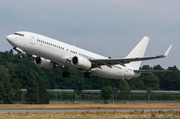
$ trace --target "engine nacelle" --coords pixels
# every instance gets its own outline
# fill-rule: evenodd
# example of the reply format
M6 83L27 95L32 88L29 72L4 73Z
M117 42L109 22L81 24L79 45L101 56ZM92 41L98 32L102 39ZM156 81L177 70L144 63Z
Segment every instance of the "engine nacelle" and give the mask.
M34 63L39 66L47 69L52 69L54 67L54 63L51 61L50 60L39 57L37 57L34 59Z
M87 70L91 68L91 62L88 60L84 58L76 56L74 56L71 61L71 64L76 68L83 70Z

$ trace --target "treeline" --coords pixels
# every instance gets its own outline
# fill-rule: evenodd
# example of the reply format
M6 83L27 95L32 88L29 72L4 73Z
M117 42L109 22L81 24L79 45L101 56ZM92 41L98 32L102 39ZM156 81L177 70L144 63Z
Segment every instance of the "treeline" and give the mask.
M4 52L0 52L0 87L4 87L5 93L6 95L11 96L13 95L11 94L7 94L10 93L10 88L9 90L6 88L11 87L11 89L13 89L17 88L17 82L19 82L19 84L18 84L21 88L26 89L30 88L28 84L28 78L32 77L36 78L38 86L42 85L38 81L40 80L44 81L44 87L48 89L66 89L83 90L102 89L103 87L107 87L109 86L114 90L120 89L120 84L122 80L111 79L107 79L95 76L89 79L85 78L83 73L78 71L69 69L71 73L71 77L69 78L63 78L62 76L63 68L59 67L55 67L52 69L48 70L35 65L34 63L34 59L31 55L27 54L23 54L23 58L21 59L18 58L18 54L15 54L12 50ZM168 68L168 70L172 70L174 72L155 73L151 73L143 74L142 73L140 77L131 79L126 81L130 87L131 90L179 90L180 82L180 72L176 66L173 66ZM159 65L158 65L151 67L149 65L145 65L141 68L144 69L161 70L165 70ZM0 88L0 96L5 94L1 94L3 88ZM37 89L38 90L41 88Z
M10 83L13 83L14 79L19 79L19 81L23 89L27 89L28 88L27 84L27 80L31 72L35 75L44 79L48 89L67 89L82 90L101 89L104 87L111 86L113 90L115 88L119 88L119 84L122 80L111 79L107 79L95 76L94 76L90 79L84 78L83 73L78 71L69 69L71 73L71 77L69 78L63 78L62 76L63 68L59 67L55 67L52 69L45 69L35 65L34 63L34 59L31 55L27 54L23 54L23 58L21 59L18 58L18 54L14 54L12 50L4 52L0 52L0 80L2 81L3 76L5 75L10 79ZM135 78L128 80L127 81L131 88L131 90L149 90L147 89L156 90L179 90L180 82L180 72L176 66L172 66L174 67L169 67L168 70L172 70L172 72L155 73L151 73L141 74L141 76L137 78ZM153 67L148 66L150 65L145 65L141 68L144 69L161 70L165 70L159 65L157 65Z

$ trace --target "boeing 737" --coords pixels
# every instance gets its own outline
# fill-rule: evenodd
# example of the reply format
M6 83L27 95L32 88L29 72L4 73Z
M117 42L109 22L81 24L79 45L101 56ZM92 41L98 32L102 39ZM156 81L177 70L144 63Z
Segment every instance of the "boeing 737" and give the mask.
M141 73L158 72L168 72L168 70L139 70L140 65L143 60L149 60L154 59L163 58L167 56L172 46L171 44L170 46L164 54L156 56L150 57L144 57L145 52L149 41L149 37L145 36L135 47L125 58L112 58L105 57L77 47L72 45L67 44L62 42L45 36L30 32L20 31L22 32L16 32L13 34L7 36L7 41L12 45L14 50L18 51L20 53L19 58L22 58L22 53L25 52L29 54L32 54L34 58L35 56L34 63L39 66L47 69L51 69L56 66L61 66L65 69L64 70L62 74L63 77L70 77L71 73L67 70L70 69L75 69L80 71L85 72L84 75L85 78L91 78L92 74L101 77L113 79L129 79L140 76Z

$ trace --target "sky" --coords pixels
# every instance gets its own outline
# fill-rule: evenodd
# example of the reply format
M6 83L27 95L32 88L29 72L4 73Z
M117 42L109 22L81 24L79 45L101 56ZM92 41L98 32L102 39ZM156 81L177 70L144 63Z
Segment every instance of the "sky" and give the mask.
M29 31L50 37L55 39L90 51L105 56L115 58L124 58L136 45L144 36L151 37L146 51L145 56L154 56L163 54L172 43L173 46L169 54L166 58L147 61L143 61L142 65L149 65L152 67L159 64L166 69L175 65L180 68L179 58L180 59L179 49L180 39L180 0L50 0L0 0L0 52L8 51L13 48L6 40L6 36L17 31Z

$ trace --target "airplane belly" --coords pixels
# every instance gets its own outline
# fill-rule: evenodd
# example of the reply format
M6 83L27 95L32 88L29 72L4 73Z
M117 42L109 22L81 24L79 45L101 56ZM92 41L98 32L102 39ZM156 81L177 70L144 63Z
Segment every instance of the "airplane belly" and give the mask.
M92 72L94 75L106 78L115 79L129 79L133 77L134 76L134 72L130 71L129 71L125 68L120 69L122 70L106 67L108 66L104 66L101 68L97 68L93 70L92 71Z
M101 68L97 68L94 70L92 70L92 74L98 76L106 78L116 79L120 79L123 78L122 75L118 74L116 70L113 69L106 66L101 66Z

